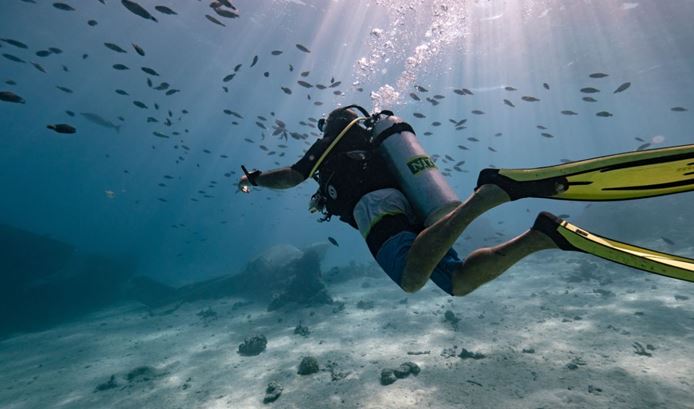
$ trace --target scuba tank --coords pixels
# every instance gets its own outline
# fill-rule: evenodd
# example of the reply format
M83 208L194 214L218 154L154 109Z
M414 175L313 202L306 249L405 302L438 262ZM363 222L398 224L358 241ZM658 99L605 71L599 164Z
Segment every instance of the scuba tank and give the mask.
M371 116L372 142L382 154L399 183L400 187L426 228L433 224L462 203L445 179L433 161L424 150L418 141L411 126L389 111L382 111Z

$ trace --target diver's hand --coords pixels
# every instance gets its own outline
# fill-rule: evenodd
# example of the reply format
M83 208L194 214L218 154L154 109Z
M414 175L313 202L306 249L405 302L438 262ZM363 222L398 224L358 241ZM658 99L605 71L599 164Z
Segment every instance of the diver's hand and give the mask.
M247 177L247 176L244 175L240 177L238 184L238 190L243 193L250 193L250 188L251 184Z

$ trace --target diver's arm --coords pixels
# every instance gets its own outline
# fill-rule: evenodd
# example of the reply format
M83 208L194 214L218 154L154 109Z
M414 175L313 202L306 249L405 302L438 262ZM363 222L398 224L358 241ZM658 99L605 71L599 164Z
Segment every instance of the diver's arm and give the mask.
M285 167L271 170L262 173L254 179L258 186L266 187L274 189L285 189L293 187L299 184L305 180L305 177L300 173L290 167Z
M262 172L254 177L254 181L257 186L265 187L275 189L287 189L298 185L306 179L303 174L290 167L285 167ZM252 185L248 179L244 174L239 181L239 190L246 191L243 186L247 187Z

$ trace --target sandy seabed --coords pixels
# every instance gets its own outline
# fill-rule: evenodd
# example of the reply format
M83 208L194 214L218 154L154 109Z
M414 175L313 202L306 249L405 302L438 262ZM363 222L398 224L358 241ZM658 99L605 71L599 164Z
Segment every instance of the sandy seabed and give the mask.
M172 313L160 308L153 314L139 304L123 305L47 331L18 336L0 342L0 407L5 409L68 408L329 408L694 408L694 284L652 275L576 254L546 252L529 257L500 278L464 298L450 298L431 284L412 296L404 293L387 278L358 278L328 288L344 309L335 306L268 312L263 304L237 305L241 299L225 299L184 304ZM409 360L419 365L421 372L385 386L380 383L381 369L394 368ZM264 333L268 348L258 356L240 356L236 350L245 337ZM322 371L311 375L297 375L297 367L303 356L316 356ZM277 401L263 404L264 391L270 381L277 381L285 388ZM456 355L463 349L485 355L484 359L463 359ZM293 332L300 322L311 330L307 338ZM217 316L206 320L197 314L211 307ZM449 309L461 320L456 324L443 318ZM133 376L133 369L150 366L145 376ZM358 301L373 302L373 309L357 308ZM575 272L590 270L588 280ZM111 381L110 387L98 392L97 387Z

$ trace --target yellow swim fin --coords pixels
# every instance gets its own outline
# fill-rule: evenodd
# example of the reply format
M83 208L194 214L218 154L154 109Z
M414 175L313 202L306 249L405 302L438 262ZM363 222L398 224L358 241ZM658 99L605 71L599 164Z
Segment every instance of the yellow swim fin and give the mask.
M536 197L565 200L588 201L604 201L637 199L679 193L694 190L694 145L677 146L617 154L546 167L523 169L483 169L479 176L477 186L490 183L500 186L514 200L526 197Z
M549 236L562 250L580 251L621 264L652 273L685 281L694 282L694 259L685 258L640 247L599 236L586 231L547 212L541 212L537 217L532 229L540 231Z

